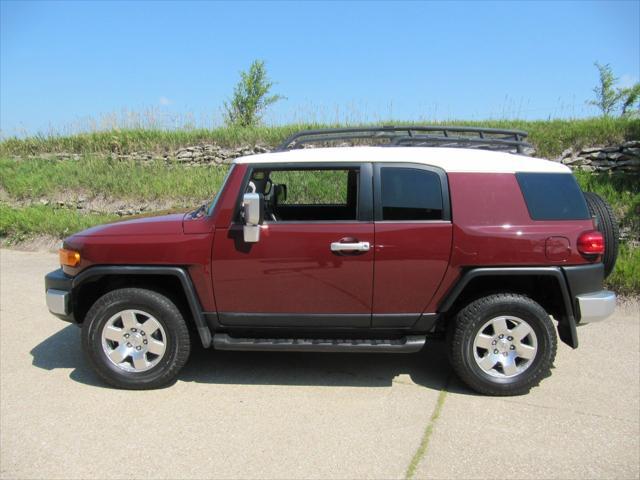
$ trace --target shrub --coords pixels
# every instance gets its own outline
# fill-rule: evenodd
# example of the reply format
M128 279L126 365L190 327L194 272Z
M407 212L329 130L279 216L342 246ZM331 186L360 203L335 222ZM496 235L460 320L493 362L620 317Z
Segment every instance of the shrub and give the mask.
M229 103L225 102L224 106L225 110L225 122L229 125L235 125L243 127L252 127L259 124L265 109L272 104L283 98L281 95L268 95L273 84L268 77L264 61L259 60L255 60L251 65L248 72L240 71L241 78L234 90L233 97Z

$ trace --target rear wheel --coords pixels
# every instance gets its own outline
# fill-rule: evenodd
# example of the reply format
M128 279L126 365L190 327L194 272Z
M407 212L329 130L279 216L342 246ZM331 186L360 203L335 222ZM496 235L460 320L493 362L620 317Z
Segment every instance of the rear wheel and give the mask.
M597 230L603 234L605 247L605 251L602 258L605 271L605 277L609 276L613 270L615 265L618 253L619 235L619 230L617 221L612 209L608 203L597 194L590 192L584 192L584 196L588 206L591 215L596 217Z
M526 393L548 375L556 353L557 341L555 330L550 318L543 308L533 300L525 296L516 294L496 294L481 298L467 305L457 314L450 339L450 357L452 365L461 380L471 388L481 393L498 396L517 395Z
M179 371L185 364L190 353L190 342L187 326L179 310L170 299L154 291L136 288L126 288L109 292L96 301L87 314L83 327L82 342L85 353L97 373L108 383L119 388L136 389L150 389L163 387L175 380Z

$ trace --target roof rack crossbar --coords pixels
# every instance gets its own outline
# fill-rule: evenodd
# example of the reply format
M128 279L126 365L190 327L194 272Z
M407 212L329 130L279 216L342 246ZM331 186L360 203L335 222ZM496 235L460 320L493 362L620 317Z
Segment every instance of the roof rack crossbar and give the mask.
M378 127L351 127L301 131L291 135L275 151L284 151L310 143L343 140L389 138L391 145L425 144L428 142L441 143L445 141L455 143L479 143L501 147L508 146L515 149L519 153L523 153L525 147L531 147L524 139L528 136L525 131L489 128L452 126L392 126L386 125ZM434 133L439 135L429 135Z
M474 143L487 145L494 144L514 147L521 146L529 146L531 145L525 142L512 140L495 138L496 139L478 138L452 137L426 136L398 137L393 140L393 145L419 144L432 142L437 143L449 143L453 144L458 143Z

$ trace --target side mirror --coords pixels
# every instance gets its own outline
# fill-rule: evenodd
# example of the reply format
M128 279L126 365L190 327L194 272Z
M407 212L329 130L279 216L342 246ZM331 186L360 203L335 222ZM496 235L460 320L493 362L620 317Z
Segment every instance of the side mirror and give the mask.
M264 214L264 202L261 194L255 193L245 193L242 201L244 225L243 229L244 241L250 243L258 242L260 237L260 226L263 222Z

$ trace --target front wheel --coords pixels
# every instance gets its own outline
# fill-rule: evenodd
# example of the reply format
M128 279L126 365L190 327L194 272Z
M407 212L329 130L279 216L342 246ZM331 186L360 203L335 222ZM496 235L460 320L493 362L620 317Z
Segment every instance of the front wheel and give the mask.
M515 294L494 294L471 302L457 314L450 339L450 357L453 368L462 381L474 390L484 394L500 396L517 395L526 393L548 375L556 355L557 339L553 323L544 309L537 303L526 296Z
M158 292L137 288L125 288L109 292L96 301L87 314L83 325L82 342L84 351L95 370L107 383L120 388L133 389L150 389L163 387L175 380L179 371L185 364L190 354L190 344L188 328L179 310L171 300Z

